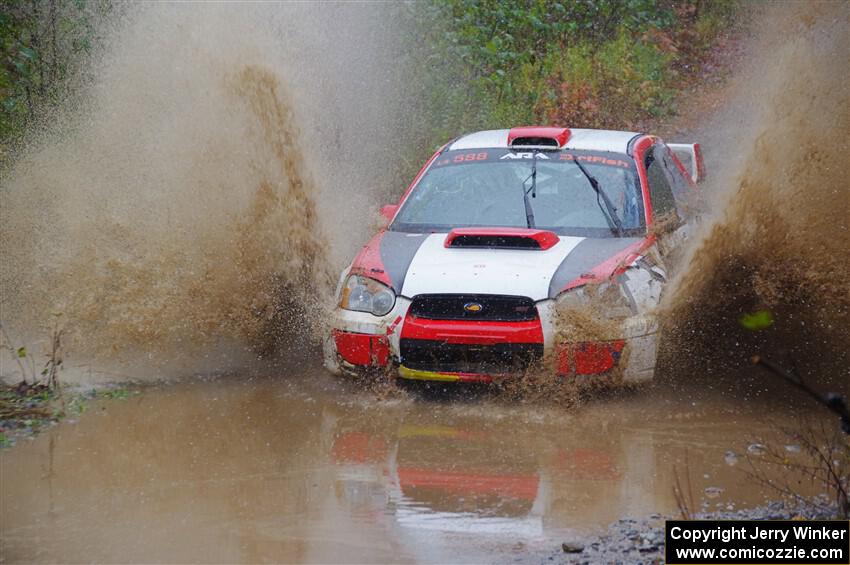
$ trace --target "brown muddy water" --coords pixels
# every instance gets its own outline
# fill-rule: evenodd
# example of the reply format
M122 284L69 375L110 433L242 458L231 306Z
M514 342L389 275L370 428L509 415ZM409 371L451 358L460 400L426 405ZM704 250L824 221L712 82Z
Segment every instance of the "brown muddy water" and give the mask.
M478 396L457 399L418 393L383 401L354 383L331 376L314 364L273 376L192 380L147 388L129 399L95 402L76 420L68 420L0 455L3 500L0 521L3 562L448 562L539 561L566 540L583 539L621 518L677 513L673 491L676 474L691 492L696 506L706 509L744 508L777 496L746 477L748 446L771 435L771 426L790 417L789 409L722 397L699 398L661 386L569 408L511 404Z

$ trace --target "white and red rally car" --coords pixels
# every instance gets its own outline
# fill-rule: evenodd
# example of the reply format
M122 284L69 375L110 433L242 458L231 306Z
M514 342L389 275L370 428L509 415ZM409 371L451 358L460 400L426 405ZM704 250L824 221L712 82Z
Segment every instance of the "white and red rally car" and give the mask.
M326 366L333 372L360 373L389 368L405 379L486 382L522 374L531 367L549 369L565 377L614 373L628 383L651 379L656 364L657 326L653 313L666 281L664 256L685 230L685 204L702 174L702 161L698 144L666 145L659 137L629 132L549 127L520 127L468 134L445 145L426 163L398 203L381 210L388 223L362 250L342 274L324 352ZM661 218L668 236L662 246L657 235Z

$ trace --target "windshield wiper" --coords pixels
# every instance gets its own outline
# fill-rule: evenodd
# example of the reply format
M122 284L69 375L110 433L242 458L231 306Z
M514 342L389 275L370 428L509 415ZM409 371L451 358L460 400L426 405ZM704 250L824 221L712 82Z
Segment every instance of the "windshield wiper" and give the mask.
M535 225L534 215L530 200L529 199L529 193L531 193L532 197L536 199L536 178L537 174L536 163L536 153L532 153L532 170L530 175L523 181L522 186L527 226L529 228L533 228ZM530 177L531 181L531 185L527 191L525 187Z
M622 237L623 233L623 229L621 221L617 215L616 210L605 192L600 187L597 179L587 171L577 158L573 158L572 162L577 165L580 170L586 178L597 195L597 203L602 211L611 230L618 237Z

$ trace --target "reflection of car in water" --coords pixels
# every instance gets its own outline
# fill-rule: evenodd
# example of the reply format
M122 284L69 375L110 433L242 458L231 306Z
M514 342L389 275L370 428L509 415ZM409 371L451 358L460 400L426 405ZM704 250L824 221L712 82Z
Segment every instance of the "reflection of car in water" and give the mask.
M396 517L402 525L456 531L474 531L478 533L514 533L529 536L541 536L543 531L542 522L545 507L546 479L533 459L529 460L526 453L516 458L507 453L483 466L480 459L467 460L460 466L457 461L469 456L467 448L478 443L480 448L486 450L490 447L485 434L476 434L447 427L406 425L399 430L399 440L394 463L396 496L405 501ZM419 508L430 509L425 514Z
M662 247L656 237L662 222L667 232L681 235L687 200L702 169L698 145L667 145L655 136L626 132L537 127L471 133L445 145L425 165L398 204L381 210L389 222L363 249L341 275L331 331L325 343L325 365L333 371L355 373L378 368L397 367L399 376L409 379L486 382L523 371L543 361L562 376L618 374L627 382L651 379L655 367L656 326L652 313L666 281L664 254L678 238L672 235ZM686 156L694 171L690 174L673 151Z
M362 490L364 481L379 483L386 494L397 525L416 529L478 533L514 533L528 537L541 537L543 530L542 521L545 508L546 479L542 476L534 458L528 459L528 454L495 464L483 465L480 458L470 460L464 449L476 445L483 449L489 448L486 437L478 437L465 431L443 426L402 425L398 430L397 437L389 441L357 431L344 432L334 440L332 454L334 461L342 468L341 476L354 482Z
M624 448L618 440L600 449L570 440L569 446L544 445L534 442L504 443L505 435L498 425L481 429L478 419L448 425L418 418L399 421L396 428L334 418L328 427L330 455L337 469L335 496L338 504L357 508L358 513L380 516L395 539L426 536L428 531L440 536L453 533L503 537L509 533L511 540L543 540L565 529L563 525L580 520L594 522L594 515L599 513L601 522L606 523L615 517L621 506L629 507L636 497L643 499L652 489L622 490L624 466L642 474L651 469L653 452L644 446Z

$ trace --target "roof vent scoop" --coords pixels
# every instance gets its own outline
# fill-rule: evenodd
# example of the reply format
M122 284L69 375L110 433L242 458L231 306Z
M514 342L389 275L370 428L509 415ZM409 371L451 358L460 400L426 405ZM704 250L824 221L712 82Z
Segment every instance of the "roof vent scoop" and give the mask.
M446 248L474 248L507 249L547 250L557 244L560 240L557 234L548 230L516 228L456 228L449 233L444 244Z
M530 146L537 147L545 147L553 149L559 149L560 147L556 139L543 137L521 137L515 139L511 144L512 148L521 147L526 147Z
M529 149L556 150L565 146L570 137L570 130L566 128L546 127L529 126L513 128L508 132L508 146L513 149Z

